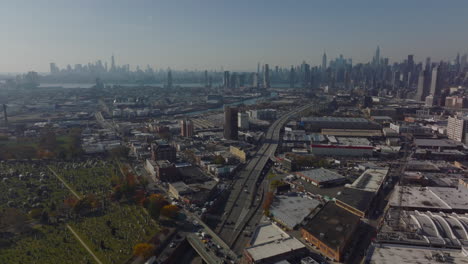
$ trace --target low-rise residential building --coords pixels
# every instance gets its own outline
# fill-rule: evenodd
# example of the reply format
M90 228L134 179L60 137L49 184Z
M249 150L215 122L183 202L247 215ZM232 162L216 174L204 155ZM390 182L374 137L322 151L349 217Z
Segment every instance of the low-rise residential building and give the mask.
M156 161L148 159L146 161L145 168L149 174L153 177L153 180L157 180L169 182L173 182L178 181L179 177L177 169L174 164L170 162L167 160L160 160Z
M230 149L230 153L236 157L242 162L246 162L247 158L247 154L245 150L241 147L232 146L231 144Z
M179 199L180 199L185 195L189 194L193 192L188 185L181 181L176 181L178 182L169 183L168 186L168 190L169 192L174 198Z

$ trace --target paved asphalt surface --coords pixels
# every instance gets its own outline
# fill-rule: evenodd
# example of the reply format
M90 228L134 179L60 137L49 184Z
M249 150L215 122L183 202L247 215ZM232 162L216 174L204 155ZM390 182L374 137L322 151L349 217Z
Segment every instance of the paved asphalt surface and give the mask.
M219 235L229 246L233 247L237 240L241 235L250 219L255 215L258 219L258 210L261 200L261 193L265 188L256 189L256 183L267 163L270 158L274 156L278 145L281 129L292 116L314 105L310 104L295 109L287 113L273 123L267 131L263 145L252 158L245 168L240 173L238 178L232 186L232 190L228 199L221 222L217 229ZM242 245L234 247L239 254L246 243L242 243Z

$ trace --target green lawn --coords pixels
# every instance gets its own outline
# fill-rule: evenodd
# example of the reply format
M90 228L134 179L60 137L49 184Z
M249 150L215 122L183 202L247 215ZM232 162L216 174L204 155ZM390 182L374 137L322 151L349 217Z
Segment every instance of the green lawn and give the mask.
M104 165L100 164L101 165L91 168L79 167L75 168L67 169L59 165L51 167L54 171L58 173L63 179L77 191L82 194L87 194L91 193L98 194L103 194L107 195L111 189L111 180L114 174L120 176L120 173L117 166L113 164Z
M159 231L159 227L155 221L147 214L141 206L133 205L124 205L112 204L104 215L93 217L87 217L78 221L69 223L72 227L103 262L108 263L123 263L132 256L132 251L135 244L147 241ZM112 228L116 229L115 235L112 235ZM101 241L104 241L104 248L101 248ZM107 225L107 221L110 221L110 226Z
M7 207L8 202L13 202L14 206L26 213L31 210L33 206L38 205L47 208L53 203L57 205L61 204L65 198L69 197L70 195L69 191L57 180L45 166L37 167L35 168L27 164L17 164L13 166L5 164L0 164L0 172L6 172L15 171L14 176L8 176L4 182L1 178L0 187L0 209ZM41 172L45 173L46 177L42 179L39 176ZM19 176L20 174L24 175L21 180Z
M144 208L139 205L111 203L103 210L93 215L89 215L77 220L71 220L67 222L78 234L103 263L123 263L132 256L133 246L138 243L147 241L160 231L160 227L147 213ZM0 242L0 263L17 264L74 263L94 263L93 259L66 227L63 222L57 226L41 225L34 234L24 234L11 239L15 242L3 247ZM8 202L13 202L15 206L24 213L28 213L37 202L41 207L49 208L53 202L58 206L63 204L64 199L72 196L70 192L52 173L45 165L34 166L27 163L0 163L0 172L9 174L11 170L15 176L7 176L7 180L0 179L0 209L8 207ZM92 166L62 162L51 166L71 187L81 194L97 194L99 200L103 197L108 197L111 187L111 176L122 177L114 162L105 163L99 162ZM43 171L48 177L42 178L38 175ZM19 179L19 174L27 175L23 179ZM47 190L47 194L42 194L44 186ZM102 240L104 247L100 246Z
M35 228L36 232L33 234L15 238L15 243L3 248L0 247L0 263L11 264L49 264L53 263L74 264L81 264L96 263L92 258L66 228L63 224L58 227L48 226L43 226Z

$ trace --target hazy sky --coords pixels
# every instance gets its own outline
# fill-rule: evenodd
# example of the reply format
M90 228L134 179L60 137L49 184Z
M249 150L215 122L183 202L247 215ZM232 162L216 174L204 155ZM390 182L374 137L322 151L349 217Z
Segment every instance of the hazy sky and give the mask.
M346 57L352 57L355 63L371 60L377 44L381 46L382 56L389 56L391 61L400 60L408 54L413 54L418 62L428 55L435 59L453 59L457 52L468 52L468 0L394 0L390 1L362 0L342 1L286 0L132 0L43 0L0 0L0 72L49 71L49 62L56 62L60 67L97 60L110 61L111 53L115 54L117 64L150 65L157 68L194 69L212 69L255 70L257 62L286 66L300 63L304 60L315 65L320 63L322 54L325 49L330 59L342 54Z

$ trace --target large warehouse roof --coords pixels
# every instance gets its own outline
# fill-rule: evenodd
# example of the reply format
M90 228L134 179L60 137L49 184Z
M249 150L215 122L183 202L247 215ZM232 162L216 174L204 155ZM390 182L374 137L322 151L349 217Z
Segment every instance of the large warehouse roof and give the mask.
M315 182L320 183L321 183L345 179L343 176L337 173L327 169L321 168L316 168L318 169L314 169L305 171L301 171L296 173L299 177L305 177Z

